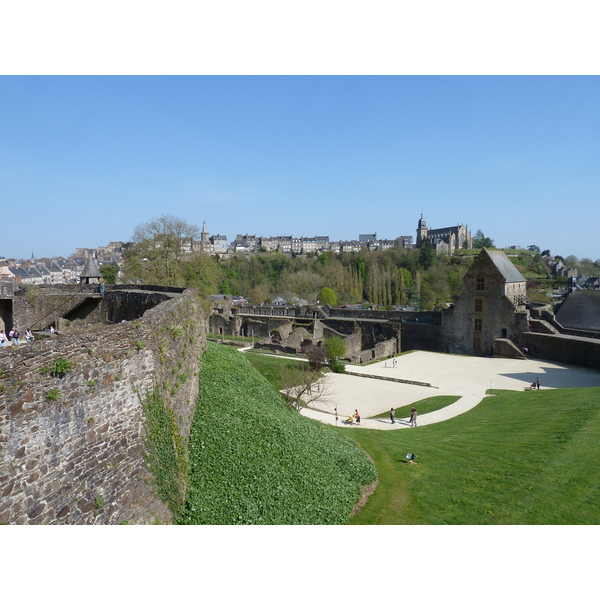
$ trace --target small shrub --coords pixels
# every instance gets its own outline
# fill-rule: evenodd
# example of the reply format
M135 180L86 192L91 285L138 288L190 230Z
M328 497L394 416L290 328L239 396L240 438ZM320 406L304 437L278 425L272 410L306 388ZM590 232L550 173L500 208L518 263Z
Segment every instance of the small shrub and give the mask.
M144 343L140 341L136 342L136 349L139 351L143 349L144 347Z
M177 327L170 327L169 330L174 340L175 339L176 339L182 335L182 329Z
M45 398L46 402L51 402L59 400L60 396L60 390L55 388L48 390L45 393Z
M345 371L345 364L339 361L332 361L330 365L330 368L333 373L344 373Z
M76 364L64 357L60 357L54 361L53 365L49 368L49 372L52 377L63 378Z

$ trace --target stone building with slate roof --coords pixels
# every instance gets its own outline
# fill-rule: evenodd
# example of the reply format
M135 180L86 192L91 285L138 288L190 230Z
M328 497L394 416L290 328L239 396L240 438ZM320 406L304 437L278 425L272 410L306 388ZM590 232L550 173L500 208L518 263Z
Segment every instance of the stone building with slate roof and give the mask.
M575 290L566 297L556 312L555 318L558 323L565 328L575 330L600 333L600 291L588 290Z
M447 352L485 356L491 355L495 339L510 338L527 330L528 316L526 292L526 280L503 251L491 250L483 248L462 280L464 291L451 308L443 311L444 334Z

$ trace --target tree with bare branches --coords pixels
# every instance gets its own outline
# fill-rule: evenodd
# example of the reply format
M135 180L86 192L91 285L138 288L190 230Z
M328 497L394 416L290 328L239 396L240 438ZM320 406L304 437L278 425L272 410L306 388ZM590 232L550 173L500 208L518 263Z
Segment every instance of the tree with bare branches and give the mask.
M317 403L328 403L328 397L327 388L325 379L319 370L315 370L305 363L300 363L297 365L282 364L279 371L279 376L283 387L282 392L284 394L287 404L298 411Z
M164 285L180 285L184 283L179 267L181 258L192 250L194 241L200 238L200 231L198 227L190 224L183 219L170 215L165 215L138 225L134 230L131 244L125 257L126 261L126 273L128 277L134 277L140 279L145 283Z

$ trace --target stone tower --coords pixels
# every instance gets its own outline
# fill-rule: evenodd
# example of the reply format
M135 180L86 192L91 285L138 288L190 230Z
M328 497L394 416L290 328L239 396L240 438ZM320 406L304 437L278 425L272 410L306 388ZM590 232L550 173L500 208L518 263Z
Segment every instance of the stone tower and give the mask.
M80 284L97 284L102 277L97 260L92 254L88 259L80 275Z
M201 240L200 240L203 246L205 246L209 244L210 243L209 234L206 228L206 223L204 220L201 235Z
M427 238L428 229L427 228L426 222L421 212L421 217L418 222L417 234L416 239L416 243L417 247L420 247L422 242Z

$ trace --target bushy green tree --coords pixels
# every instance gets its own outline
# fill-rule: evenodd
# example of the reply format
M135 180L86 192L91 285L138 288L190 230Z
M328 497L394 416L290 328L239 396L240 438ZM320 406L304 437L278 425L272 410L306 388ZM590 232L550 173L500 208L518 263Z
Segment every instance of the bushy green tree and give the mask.
M346 342L342 337L338 336L331 336L333 337L326 338L323 344L325 348L327 353L327 357L330 362L335 362L336 360L345 356L347 349Z
M110 263L112 264L107 264L100 266L99 270L103 278L108 284L112 284L116 283L116 277L119 271L118 265L114 263Z
M434 249L429 241L425 241L421 246L419 254L419 263L421 267L425 270L429 269L435 263L436 254Z
M318 295L317 300L322 304L326 304L330 306L337 306L337 297L335 293L331 288L327 287L323 287L320 291Z
M494 240L488 237L486 237L484 233L479 229L478 229L473 239L473 248L479 248L477 249L486 248L490 248L494 247Z

